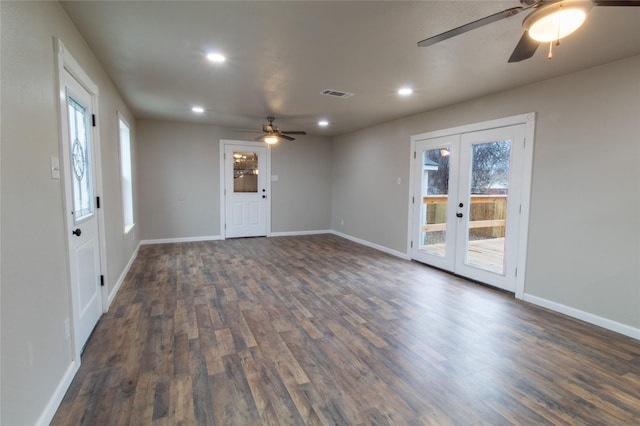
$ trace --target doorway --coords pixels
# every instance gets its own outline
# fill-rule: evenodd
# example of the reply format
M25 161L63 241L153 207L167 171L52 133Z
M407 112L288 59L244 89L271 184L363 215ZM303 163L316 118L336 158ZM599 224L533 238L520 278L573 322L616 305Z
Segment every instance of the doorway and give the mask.
M412 137L412 183L409 252L413 259L495 287L513 292L518 296L523 292L529 192L530 188L534 114L515 117L419 135Z
M58 39L58 71L60 98L61 152L62 177L64 181L64 199L69 269L72 320L70 332L73 341L75 360L79 362L82 350L102 314L106 309L102 284L104 280L104 227L99 206L100 183L98 134L96 118L98 101L98 88L81 69Z
M221 173L222 193L221 208L221 231L224 238L254 237L267 236L270 232L270 150L264 144L255 142L227 141L221 141Z

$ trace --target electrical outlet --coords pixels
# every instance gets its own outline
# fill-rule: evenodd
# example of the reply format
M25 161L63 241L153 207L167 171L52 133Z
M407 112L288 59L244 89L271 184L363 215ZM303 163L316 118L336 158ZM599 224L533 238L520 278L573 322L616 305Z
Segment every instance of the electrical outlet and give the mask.
M344 226L345 222L344 223L344 219L341 220L341 225Z

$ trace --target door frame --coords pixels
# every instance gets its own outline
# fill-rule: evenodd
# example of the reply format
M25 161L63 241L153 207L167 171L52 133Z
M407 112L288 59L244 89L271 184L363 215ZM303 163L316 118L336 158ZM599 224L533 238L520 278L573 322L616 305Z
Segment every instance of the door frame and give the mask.
M220 208L220 239L226 240L226 231L225 227L226 211L225 182L225 169L226 165L225 158L225 147L232 146L249 150L256 147L266 148L266 169L265 173L266 177L267 201L267 205L265 209L266 219L266 237L271 237L271 208L272 204L271 199L271 149L270 145L262 142L236 140L220 139L219 148L219 166L220 176L219 180Z
M70 338L73 350L72 357L78 368L80 366L82 349L85 342L80 342L76 333L79 328L79 313L77 309L79 296L75 290L71 279L72 275L69 240L73 226L69 222L70 213L68 208L71 204L72 191L71 182L65 177L68 171L64 168L68 163L64 158L64 146L67 136L66 125L64 112L67 107L67 101L63 76L66 71L91 95L91 112L98 118L99 94L99 88L84 71L68 51L60 39L54 37L54 45L56 52L57 91L59 99L58 121L60 125L59 130L59 141L60 171L63 212L64 218L66 270L69 278L68 287L71 310ZM93 155L95 176L94 181L94 196L102 197L102 183L101 150L99 134L99 120L96 120L96 125L90 129L93 146ZM104 276L104 282L108 282L106 274L107 268L104 215L103 209L96 206L95 212L97 223L100 275ZM103 314L108 311L108 301L107 286L101 286L99 294Z
M521 124L525 124L525 143L523 153L523 162L521 171L521 207L520 220L518 232L515 297L521 300L524 296L526 268L528 232L533 160L533 155L535 132L535 112L522 114L470 124L418 134L410 137L410 149L409 164L410 174L409 183L408 206L407 246L406 250L407 256L411 260L412 243L415 228L414 205L413 197L416 178L413 163L416 152L416 143L420 140L457 135Z

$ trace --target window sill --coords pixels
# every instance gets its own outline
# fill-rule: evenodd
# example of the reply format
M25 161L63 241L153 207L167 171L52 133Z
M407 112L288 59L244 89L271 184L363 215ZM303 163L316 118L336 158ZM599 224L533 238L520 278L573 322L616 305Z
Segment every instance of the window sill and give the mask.
M135 223L131 225L125 227L124 231L123 238L126 238L133 229L135 227Z

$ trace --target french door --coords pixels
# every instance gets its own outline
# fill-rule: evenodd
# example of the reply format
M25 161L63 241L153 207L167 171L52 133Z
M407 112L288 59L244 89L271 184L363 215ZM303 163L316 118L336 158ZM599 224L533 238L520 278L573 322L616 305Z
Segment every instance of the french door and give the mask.
M233 144L225 144L223 157L224 165L224 231L227 238L266 236L268 231L269 191L267 178L268 174L268 149L262 144L241 145Z
M413 165L413 226L411 242L411 258L499 288L514 292L516 288L522 197L526 124L517 124L502 127L435 137L416 138Z

